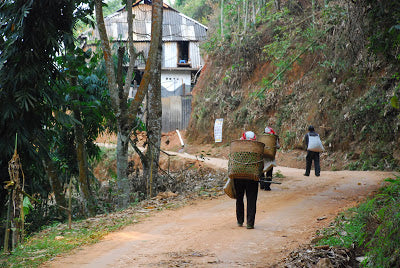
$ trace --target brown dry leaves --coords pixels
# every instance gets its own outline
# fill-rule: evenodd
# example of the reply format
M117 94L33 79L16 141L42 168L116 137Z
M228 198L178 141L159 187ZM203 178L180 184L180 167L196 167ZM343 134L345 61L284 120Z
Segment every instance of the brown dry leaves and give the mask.
M358 263L355 259L354 252L348 249L339 248L331 247L313 247L309 246L304 248L300 248L291 252L288 257L283 260L279 266L280 267L292 268L307 267L314 267L337 268L343 268L358 267Z

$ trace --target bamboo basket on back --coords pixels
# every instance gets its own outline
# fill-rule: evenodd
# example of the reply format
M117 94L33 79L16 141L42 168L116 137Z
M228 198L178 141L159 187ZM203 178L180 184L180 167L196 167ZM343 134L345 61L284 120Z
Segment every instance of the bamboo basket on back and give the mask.
M230 145L230 150L228 166L228 174L229 178L234 179L248 179L259 180L263 169L263 158L264 144L260 142L256 141L248 140L233 140Z
M263 135L258 135L258 140L264 144L265 145L263 153L264 156L273 159L275 159L276 150L277 150L276 146L277 142L276 143L277 137L277 135L271 134L261 134Z

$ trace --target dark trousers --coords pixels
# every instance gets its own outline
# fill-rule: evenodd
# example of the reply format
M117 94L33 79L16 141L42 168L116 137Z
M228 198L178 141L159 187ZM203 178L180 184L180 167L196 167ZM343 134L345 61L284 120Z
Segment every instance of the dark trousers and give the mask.
M244 222L244 196L246 193L247 207L247 225L254 226L256 210L256 206L258 191L258 182L253 180L247 179L234 179L234 184L236 192L236 212L237 222L241 224Z
M306 162L306 168L305 175L309 176L312 164L312 161L314 161L315 175L318 176L320 175L320 153L318 152L307 151Z
M266 181L272 181L273 169L273 167L271 167L272 168L265 173L265 176L263 172L261 176L260 187L262 189L269 190L270 188L271 183L265 182Z

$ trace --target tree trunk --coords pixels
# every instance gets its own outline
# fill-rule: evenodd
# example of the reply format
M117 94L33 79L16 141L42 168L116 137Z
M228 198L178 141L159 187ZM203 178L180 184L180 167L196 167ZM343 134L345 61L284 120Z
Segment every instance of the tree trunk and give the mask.
M102 0L95 0L95 8L96 20L100 38L103 49L103 55L105 62L106 72L108 83L111 98L114 111L118 111L119 102L118 93L115 75L114 70L114 62L113 62L111 49L108 38L104 21L103 15L102 4Z
M87 155L85 145L84 132L82 124L76 124L74 130L75 128L75 138L77 158L79 171L79 180L80 190L84 199L86 203L84 207L85 214L91 217L96 216L96 208L95 204L94 199L91 192L90 185L89 174L88 170ZM82 122L79 108L74 108L73 111L74 118L79 122Z
M63 193L63 188L62 184L58 178L58 173L55 167L53 162L49 156L46 156L46 157L43 162L46 172L47 175L49 179L51 187L55 197L57 205L64 207L66 207L66 201L65 197ZM65 217L65 212L63 209L59 208L59 213Z
M119 190L118 195L118 206L121 208L126 208L129 203L130 186L129 184L127 171L128 167L128 156L129 134L131 132L123 131L119 130L117 136L117 179L118 177L117 185Z
M162 12L163 4L162 0L152 0L152 21L151 36L150 47L148 57L145 68L144 74L134 99L131 104L129 108L128 112L131 121L135 120L145 95L147 93L148 87L150 83L151 77L155 67L155 62L157 59L157 54L158 48L162 43L162 36L158 34L162 32Z
M96 208L94 198L92 195L90 187L89 172L87 160L87 154L85 146L85 141L83 125L82 121L80 108L77 104L72 107L73 117L77 122L74 127L75 141L75 146L77 157L79 176L78 176L80 188L84 201L85 201L84 208L85 215L91 217L96 215ZM71 86L77 86L77 80L74 76L71 80ZM79 101L79 98L75 93L74 99ZM67 206L63 206L64 208Z
M108 80L108 84L114 112L116 115L118 127L117 144L117 184L120 195L118 199L118 204L120 208L124 208L128 205L130 189L127 176L128 160L128 151L129 137L133 121L136 117L141 103L142 103L145 94L139 92L144 89L139 88L132 104L136 109L132 109L128 113L127 99L132 79L133 68L134 62L137 56L134 51L133 43L132 10L132 0L128 0L126 5L127 9L128 37L130 57L130 61L127 75L125 79L125 86L122 85L122 60L123 50L119 50L118 84L117 83L114 70L114 64L112 58L111 49L106 30L104 20L101 0L95 0L96 20L103 49L104 58L106 63L106 71Z
M314 29L315 25L315 0L310 1L312 2L312 26Z
M147 127L148 132L147 133L149 143L148 145L148 149L146 153L146 158L150 161L149 172L145 172L148 174L149 190L150 197L152 197L154 192L153 186L153 182L157 180L158 172L158 165L160 153L161 135L162 120L161 119L162 112L161 97L161 87L156 85L153 86L153 81L149 93L150 99L150 105L151 113L149 113L149 123Z
M277 11L280 11L281 9L281 0L274 0L275 7Z
M221 29L221 38L223 41L224 37L224 22L223 18L224 4L224 0L221 0L220 9L221 7L220 23L221 27L220 25Z
M113 67L113 62L111 56L111 50L105 26L102 8L102 0L95 0L96 15L96 19L104 54L104 58L106 62L106 69L111 98L113 103L113 107L117 118L118 126L117 159L117 173L119 184L118 183L120 192L125 194L129 189L125 187L126 183L128 162L128 149L129 135L142 103L145 96L153 73L156 67L154 64L157 59L157 54L162 41L161 28L162 30L162 10L163 6L161 0L152 0L153 7L152 14L152 30L149 54L146 64L144 74L136 94L126 111L124 109L126 104L133 71L133 63L135 58L133 46L132 7L132 0L127 0L127 11L128 33L130 57L130 64L128 68L124 90L121 91L117 84ZM123 201L121 205L126 206L127 202Z
M125 53L124 47L119 47L118 50L117 82L118 88L118 96L121 101L119 107L119 115L117 118L118 127L117 142L117 179L118 177L117 185L119 190L118 197L118 207L123 208L127 207L129 203L130 191L130 186L127 173L129 157L128 152L129 146L129 139L131 130L128 124L127 103L127 97L124 90L123 79L123 57Z
M251 4L252 2L252 19L253 27L255 27L256 21L256 9L255 5L256 5L252 0Z
M12 195L12 191L14 190L10 189L12 190L8 190L9 200L8 198L7 211L6 222L5 226L4 245L4 251L5 253L9 253L9 241L11 231L10 226L11 228L11 213Z
M243 2L243 6L244 20L243 25L244 23L244 28L243 33L246 34L247 30L247 26L248 14L248 10L247 1L245 0Z
M152 21L152 41L154 37L154 49L150 59L152 62L152 66L151 79L149 91L149 110L151 111L148 115L147 135L149 143L148 144L148 149L146 153L146 157L150 162L149 171L144 172L148 174L149 190L150 198L153 194L153 182L156 181L158 174L158 165L160 152L159 150L161 142L162 113L161 92L161 72L162 38L162 20L163 16L162 1L158 0L153 2Z

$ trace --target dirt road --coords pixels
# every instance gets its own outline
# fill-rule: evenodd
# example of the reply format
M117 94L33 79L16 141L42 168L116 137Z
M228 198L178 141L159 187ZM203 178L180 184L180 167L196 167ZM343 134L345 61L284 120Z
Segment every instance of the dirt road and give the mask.
M385 178L392 176L392 173L378 172L361 172L351 171L321 172L321 177L303 177L303 170L283 167L276 167L275 171L279 170L286 178L279 179L282 185L273 185L270 192L260 191L257 206L255 229L251 230L236 226L235 211L235 201L224 195L216 199L197 201L193 204L178 209L158 212L137 224L127 227L120 231L110 234L97 244L85 247L76 251L68 256L58 257L43 267L215 267L269 267L286 256L291 251L301 245L309 242L317 230L327 226L339 212L354 205L381 186ZM217 166L226 165L226 160L208 159L211 163Z

